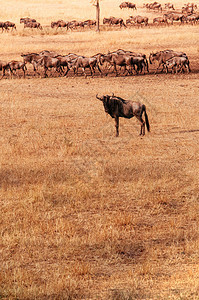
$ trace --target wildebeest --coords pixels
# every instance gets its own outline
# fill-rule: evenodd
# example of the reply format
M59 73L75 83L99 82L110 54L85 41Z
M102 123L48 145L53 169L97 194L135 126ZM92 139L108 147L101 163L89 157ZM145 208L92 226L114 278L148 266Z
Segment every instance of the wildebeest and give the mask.
M165 66L166 61L174 57L183 57L187 58L187 57L186 53L182 52L179 52L171 50L163 50L165 51L161 51L154 53L150 53L149 58L150 63L151 65L154 60L158 61L158 66L155 72L156 75L156 73L161 66L162 66L162 72Z
M123 2L119 5L120 9L127 8L135 9L136 11L137 7L136 9L136 4L129 2Z
M72 65L71 65L75 70L75 75L79 74L78 73L78 69L81 68L82 68L83 72L86 78L86 75L85 69L90 69L91 74L92 78L95 71L96 66L102 76L102 73L100 67L99 69L98 61L97 57L89 57L79 56L74 60Z
M187 7L182 7L182 13L185 14L192 14L194 12L194 8L191 6L185 6Z
M62 20L57 20L59 21L51 22L51 28L57 28L55 29L62 28L67 28L68 30L68 26L69 22L66 22Z
M60 55L58 55L54 58L57 58L60 62L61 73L62 71L63 73L63 69L66 67L67 69L65 73L64 74L65 77L72 66L73 65L72 62L73 59L69 58L71 57L67 55L64 56ZM74 70L75 72L75 67Z
M1 80L5 75L5 70L11 71L10 70L10 68L9 63L8 63L4 61L0 61L0 70L2 70L2 75Z
M7 26L8 29L9 27L12 28L12 32L14 28L16 31L16 27L15 23L8 21L5 22L5 23Z
M134 9L137 10L136 5L137 4L132 3L128 3L128 8L130 8L134 10Z
M165 5L165 9L168 9L175 10L174 5L171 3L166 3Z
M146 66L145 61L143 57L134 56L128 53L122 54L112 53L111 53L101 56L100 61L102 65L105 61L107 62L112 66L113 66L117 76L119 75L118 73L117 66L121 68L122 67L124 67L124 73L126 70L130 74L132 74L132 67L138 74L139 70L141 73L144 66L144 69ZM135 66L137 67L135 70ZM128 70L127 69L128 66Z
M0 28L2 29L2 33L3 32L5 28L6 31L9 30L7 24L4 22L0 22Z
M165 23L163 24L168 24L167 19L164 15L163 17L157 17L153 19L153 24L160 24Z
M83 22L84 24L84 26L88 26L90 29L92 26L96 26L96 20L89 20L91 19L87 20Z
M16 74L16 70L21 69L23 71L24 75L23 75L25 79L25 72L27 69L25 63L20 61L12 61L8 63L10 68L11 77L12 79L14 72L13 72L14 70Z
M160 3L156 2L152 3L143 4L143 7L145 7L150 10L155 10L162 11L162 7Z
M20 23L34 22L36 22L36 19L28 18L30 17L23 17L25 18L20 18Z
M183 67L185 67L186 68L188 73L190 72L189 61L187 57L175 57L168 59L165 64L166 70L166 72L168 72L168 68L172 68L172 72L176 71L176 73L181 72L183 71ZM175 67L175 71L174 69Z
M123 67L124 67L126 72L126 67L129 67L128 71L131 75L132 73L132 68L137 72L135 73L142 72L143 69L148 71L148 62L145 54L132 52L133 51L126 51L122 49L119 49L115 51L105 55L101 55L100 59L100 63L102 64L106 61L107 62L111 65L113 66L117 76L118 74L116 66ZM135 68L136 65L136 70Z
M199 14L195 14L197 13L190 15L189 15L185 17L186 24L187 23L191 23L192 25L197 23L197 22L199 19Z
M128 2L123 2L119 5L120 9L127 8L128 8Z
M139 15L134 17L132 16L130 16L130 19L137 25L141 25L143 23L146 27L148 24L148 17L143 17Z
M77 29L79 27L80 28L84 28L84 24L85 25L83 21L79 21L73 20L69 22L68 23L68 29L72 29L70 30L75 29Z
M38 68L38 63L37 65L38 61L42 58L42 55L35 53L30 53L26 54L21 54L21 58L22 56L25 64L28 63L29 63L33 65L33 69L35 73L36 72Z
M42 30L43 29L40 23L38 22L28 22L24 23L24 28L36 28Z
M59 59L52 57L46 56L41 57L36 63L37 67L40 65L44 68L44 76L47 77L47 72L49 69L50 68L55 68L58 73L61 74L62 70L61 69L61 65Z
M105 112L115 119L116 135L116 137L119 136L119 117L123 117L129 119L135 116L139 121L141 125L140 135L145 135L145 124L146 123L147 130L150 131L150 127L147 113L146 112L146 107L145 105L138 102L134 102L129 100L125 100L120 97L115 96L113 95L111 96L107 95L100 97L99 98L96 94L96 98L103 102ZM144 112L145 118L145 122L144 121L142 117L143 112Z
M103 20L103 24L116 25L120 25L120 27L124 26L125 28L126 26L122 18L119 18L111 17L109 18L104 18Z
M170 20L171 24L173 24L173 21L180 21L181 24L184 23L185 19L186 19L184 15L183 14L175 13L167 13L162 17L164 17L168 20L166 21Z

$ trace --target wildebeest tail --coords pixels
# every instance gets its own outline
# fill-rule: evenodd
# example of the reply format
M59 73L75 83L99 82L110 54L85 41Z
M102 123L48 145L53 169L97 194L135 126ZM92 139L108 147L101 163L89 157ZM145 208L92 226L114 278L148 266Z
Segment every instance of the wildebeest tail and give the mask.
M145 57L146 69L147 67L147 72L149 72L148 63L147 57L146 59Z
M189 60L187 57L187 64L189 72L191 72Z
M146 125L148 132L150 132L150 126L148 116L146 112L146 108L144 104L143 110L145 115L145 119Z

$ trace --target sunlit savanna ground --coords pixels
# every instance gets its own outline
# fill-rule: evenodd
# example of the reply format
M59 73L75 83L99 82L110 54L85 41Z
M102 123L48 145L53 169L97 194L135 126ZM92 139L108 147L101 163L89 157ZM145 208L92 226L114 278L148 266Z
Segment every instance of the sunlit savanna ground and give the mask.
M72 52L89 56L99 52L106 52L121 48L145 53L148 57L150 52L165 49L173 49L186 52L189 57L192 74L153 74L155 66L150 67L150 75L119 77L109 76L101 78L97 75L93 78L80 76L63 78L56 75L46 78L32 75L32 66L28 65L27 79L15 77L12 81L8 76L0 81L0 109L1 113L0 130L1 153L0 160L1 207L0 228L1 239L0 274L0 295L2 299L178 299L199 299L199 293L199 214L198 161L199 103L198 92L199 48L198 25L173 26L156 28L102 30L99 36L94 30L85 30L78 32L55 31L47 27L51 21L61 18L66 20L95 18L95 10L88 1L66 1L9 1L2 3L0 18L4 21L8 19L16 22L17 32L1 33L0 59L6 60L19 59L22 52L38 52L45 49L64 54ZM120 119L120 137L115 138L114 120L105 114L102 104L95 98L96 94L112 94L112 92L126 99L138 100L145 103L152 131L142 138L138 136L140 127L135 119L128 120ZM105 1L101 2L101 18L112 15L127 18L131 12L118 9L119 1ZM24 30L18 19L24 16L35 17L45 27L42 32ZM140 0L138 10L132 14L146 14ZM176 6L180 8L185 1L176 1ZM159 13L148 13L151 18Z

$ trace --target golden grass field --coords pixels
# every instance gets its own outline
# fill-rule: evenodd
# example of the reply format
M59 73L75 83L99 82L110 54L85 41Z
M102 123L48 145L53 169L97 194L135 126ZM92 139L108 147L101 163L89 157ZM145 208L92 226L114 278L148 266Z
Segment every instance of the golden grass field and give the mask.
M89 1L16 1L11 0L1 4L0 20L16 21L17 32L1 33L0 60L21 59L20 54L26 52L37 52L45 49L64 54L72 52L89 56L99 52L106 52L122 48L127 50L143 52L148 56L151 51L173 49L187 52L192 72L188 74L153 74L122 77L89 77L78 76L41 78L32 76L32 66L28 66L28 74L26 79L14 77L11 81L8 76L0 81L0 140L1 144L0 201L1 214L0 221L0 299L104 299L121 300L142 299L199 299L199 148L198 144L199 124L199 43L198 26L188 25L138 29L105 30L98 34L93 30L84 30L80 32L55 32L48 29L45 34L25 29L19 22L20 17L28 16L37 18L40 23L48 25L54 19L86 19L95 17L95 11ZM104 111L102 103L95 98L96 94L113 94L126 98L143 102L146 106L152 131L144 137L139 136L140 127L136 119L120 119L120 136L116 139L114 122ZM113 15L127 18L130 12L118 10L121 1L105 0L101 2L101 17ZM145 10L141 8L144 1L140 1L137 13L144 14ZM176 1L176 5L181 7L185 1Z

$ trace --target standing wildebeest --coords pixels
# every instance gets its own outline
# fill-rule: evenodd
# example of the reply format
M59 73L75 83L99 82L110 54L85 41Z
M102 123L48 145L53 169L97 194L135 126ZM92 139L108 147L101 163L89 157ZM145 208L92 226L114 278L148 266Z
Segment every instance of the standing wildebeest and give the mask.
M119 117L123 117L129 119L135 116L140 122L141 124L141 128L140 135L145 135L145 123L146 123L147 130L150 131L150 127L145 105L138 102L134 102L129 100L125 100L119 97L117 97L113 95L111 96L107 95L102 97L98 97L96 94L96 98L103 102L105 112L115 119L116 135L116 137L119 136ZM142 117L143 111L145 115L145 122L144 121Z
M165 64L166 70L166 72L168 72L168 68L172 68L172 72L174 73L174 66L175 68L176 74L179 72L177 71L181 72L183 71L183 67L185 67L186 68L188 73L190 72L189 61L187 57L181 56L183 57L174 57L167 60Z
M25 72L27 69L25 63L20 61L12 61L8 63L10 68L11 77L12 79L14 72L12 71L15 71L15 74L17 69L21 69L22 70L24 74L24 79L25 77Z
M4 22L0 22L0 27L2 30L3 33L4 29L7 31L9 30L7 24Z
M16 27L15 23L8 21L5 22L5 23L7 26L8 29L9 27L12 28L12 32L14 28L16 31Z
M153 61L157 60L158 62L158 67L155 72L156 75L156 73L160 67L161 65L162 67L162 72L165 66L166 61L174 57L183 57L187 58L187 57L186 53L174 51L172 50L163 50L165 51L161 51L154 53L150 53L149 58L150 63L151 65ZM189 70L190 72L190 67Z

